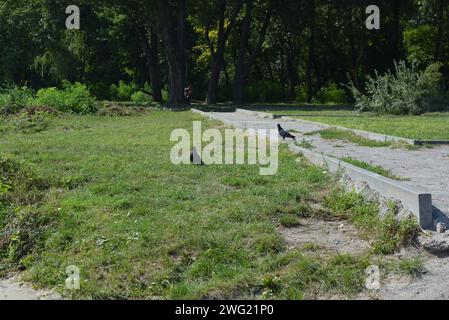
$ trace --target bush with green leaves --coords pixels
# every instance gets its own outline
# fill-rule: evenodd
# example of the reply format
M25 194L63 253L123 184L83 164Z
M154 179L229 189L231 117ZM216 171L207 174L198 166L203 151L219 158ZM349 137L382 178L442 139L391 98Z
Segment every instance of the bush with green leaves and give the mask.
M11 85L0 91L0 114L10 114L15 113L26 107L30 102L33 98L33 94L32 90L26 87L19 87Z
M335 83L331 82L325 85L316 93L316 96L315 100L320 103L327 103L342 104L348 101L346 93L344 89L338 87Z
M431 111L442 111L446 103L444 99L439 100L440 95L440 84L443 76L440 71L441 63L433 63L427 66L424 71L420 71L416 62L407 65L404 61L395 64L394 72L389 71L382 75L376 71L374 78L369 76L366 84L365 93L360 92L351 81L348 87L353 94L356 101L356 108L363 111L375 112L380 114L411 115L417 115Z
M163 101L169 101L170 95L169 91L165 89L162 89L162 97Z
M55 87L51 87L47 88L39 89L33 102L37 105L46 106L52 107L61 111L67 111L69 110L64 110L65 108L64 103L64 99L62 93L62 92Z
M151 96L141 91L140 91L133 93L131 96L131 101L135 102L133 103L147 104L153 102L153 100Z
M87 114L95 112L97 108L95 99L94 99L85 85L78 83L70 84L72 83L65 82L62 90L53 87L49 88L41 89L36 93L36 98L33 102L34 105L40 105L52 107L63 112L71 112L79 114Z
M112 100L119 101L131 101L131 97L135 92L136 94L137 90L136 85L132 83L128 84L122 80L120 80L118 85L114 84L111 85L110 92L110 96Z

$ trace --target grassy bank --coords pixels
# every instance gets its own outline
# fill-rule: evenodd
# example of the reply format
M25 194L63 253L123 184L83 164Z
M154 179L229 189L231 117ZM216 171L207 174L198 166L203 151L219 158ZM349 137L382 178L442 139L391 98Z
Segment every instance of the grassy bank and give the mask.
M148 114L128 117L74 116L53 117L44 131L30 133L5 129L0 139L1 149L22 170L33 172L26 180L42 182L19 188L21 184L12 181L9 166L3 172L4 184L9 186L0 208L3 231L0 246L0 256L3 272L13 269L25 270L25 276L36 283L62 291L68 265L77 265L81 271L81 288L78 298L248 298L309 298L332 292L349 296L363 289L365 270L372 258L369 254L363 257L343 255L322 256L287 247L277 231L278 223L294 225L294 217L321 216L348 219L353 216L362 221L374 221L367 218L377 216L376 204L366 203L361 199L345 198L338 192L333 178L320 168L297 162L297 157L283 148L280 153L280 169L276 176L260 177L257 166L173 166L169 157L173 142L169 141L170 133L177 128L191 129L192 120L203 120L203 127L221 127L219 123L206 120L189 112L152 111ZM381 251L389 252L396 249L403 239L394 222L389 221L388 229L365 233L369 237L379 237ZM324 209L313 209L318 202Z

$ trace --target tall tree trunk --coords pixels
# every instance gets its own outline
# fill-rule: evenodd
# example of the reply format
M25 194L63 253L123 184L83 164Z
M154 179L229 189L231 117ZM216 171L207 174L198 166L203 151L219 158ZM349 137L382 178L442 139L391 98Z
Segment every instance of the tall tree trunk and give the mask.
M235 104L240 105L244 103L244 91L246 79L246 66L245 62L249 41L250 34L251 30L251 25L253 5L253 1L247 1L245 7L245 16L241 27L240 46L237 57L237 62L236 66L234 83L233 98Z
M225 16L226 6L226 0L221 0L218 5L219 9L219 21L217 45L216 51L209 37L209 27L206 28L205 33L206 40L208 44L212 58L212 62L211 75L208 85L208 89L206 99L206 104L215 104L217 101L217 93L221 71L223 70L225 64L224 57L225 47L231 31L234 25L239 11L240 11L241 5L238 5L235 9L229 21L227 28L225 30L225 24L226 20Z
M265 60L265 62L268 72L270 79L270 80L274 82L275 81L275 77L273 71L273 70L270 59L268 56Z
M186 80L187 74L186 53L186 28L187 20L186 22L187 14L187 7L186 0L178 0L177 29L176 52L180 70L181 70L181 80L183 88L187 85L187 78Z
M223 67L223 63L218 61L214 61L213 64L211 71L211 76L208 85L208 87L206 99L206 104L211 105L216 103L217 101L217 93L220 75Z
M401 55L402 43L401 36L402 34L400 20L400 9L401 3L398 1L393 1L393 24L394 22L393 29L393 56L396 61L398 61L402 58Z
M288 46L287 51L287 72L289 79L289 93L288 95L291 100L295 99L296 93L296 88L298 84L299 79L298 78L296 58L298 54L297 50L294 48L294 44L290 43Z
M166 53L169 70L169 81L170 93L169 104L175 107L184 102L184 93L185 65L181 56L185 56L185 51L177 38L175 29L171 21L171 16L169 12L169 3L165 0L157 0L156 5L158 13L158 23L161 33ZM183 11L181 7L180 11Z
M357 84L357 63L358 65L357 52L355 38L354 22L353 18L355 13L351 10L347 16L347 18L349 21L349 35L348 33L349 39L350 50L351 64L351 69L350 73L353 81Z
M262 48L271 18L271 6L267 11L265 15L261 30L259 31L259 35L254 50L250 55L249 59L247 61L246 58L249 47L249 40L251 33L251 24L253 16L253 1L246 1L246 11L241 30L240 46L237 59L234 83L233 98L235 104L240 105L244 103L245 99L244 95L247 77L259 54Z
M227 66L226 61L224 65L223 64L223 68L225 79L225 83L227 87L230 84L228 70L227 71Z
M309 46L309 50L307 66L306 70L307 92L307 102L310 103L312 102L314 91L312 72L314 65L315 57L314 59L315 49L315 17L316 13L315 0L310 0L310 7L309 11L310 19L310 31Z
M143 50L146 58L149 72L151 88L152 88L152 96L154 100L158 102L162 102L162 84L158 56L159 47L157 34L152 30L148 32L144 29L138 31L141 39L142 45ZM149 34L150 39L147 38Z
M151 51L151 55L150 60L151 58L150 69L150 78L153 95L154 100L158 102L163 102L162 91L162 84L160 68L159 63L159 40L157 34L152 30L150 35Z
M438 0L438 27L436 40L435 47L435 57L436 61L440 61L442 53L442 39L444 23L443 18L444 20L444 14L445 8L444 1L446 0Z

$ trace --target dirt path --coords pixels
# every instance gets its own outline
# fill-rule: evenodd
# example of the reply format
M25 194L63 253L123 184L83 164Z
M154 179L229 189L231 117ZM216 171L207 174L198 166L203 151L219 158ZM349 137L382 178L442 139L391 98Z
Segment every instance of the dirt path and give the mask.
M312 143L314 151L339 158L348 157L381 166L391 171L394 175L409 179L405 184L415 186L431 193L434 207L434 221L444 221L449 228L449 146L440 146L430 149L423 148L415 151L400 149L364 147L339 140L324 140L318 134L310 136L303 134L325 129L318 124L309 124L297 121L287 121L280 119L263 119L242 113L223 113L213 112L210 116L236 128L275 129L278 122L287 130L294 130L299 133L297 138L299 142L304 139ZM384 279L379 290L374 292L364 292L357 298L366 299L449 299L449 256L439 257L428 253L422 249L409 249L399 254L406 257L420 255L423 259L426 272L418 278L402 277L395 276ZM356 235L351 226L338 226L332 222L305 222L301 228L279 230L290 246L299 247L307 243L313 243L326 251L342 252L356 254L367 250L367 244L362 242Z
M35 290L29 285L20 281L18 276L14 276L6 279L0 279L0 300L58 300L62 299L60 295L48 290Z
M380 291L376 293L371 297L387 300L445 300L449 299L449 265L448 267L449 258L441 258L423 253L425 262L424 267L426 273L418 278L402 277L404 278L393 277L385 279L381 285Z
M364 290L354 299L361 300L375 299L380 300L444 300L449 299L449 257L439 257L429 254L425 250L409 247L396 254L396 258L404 258L421 257L424 262L424 273L416 277L381 274L380 290ZM371 249L370 243L361 239L355 227L346 222L317 220L313 219L301 219L300 227L290 228L280 227L279 231L285 240L289 249L299 248L305 250L311 250L322 255L346 254L363 255ZM320 299L342 299L346 297L337 296L324 296Z

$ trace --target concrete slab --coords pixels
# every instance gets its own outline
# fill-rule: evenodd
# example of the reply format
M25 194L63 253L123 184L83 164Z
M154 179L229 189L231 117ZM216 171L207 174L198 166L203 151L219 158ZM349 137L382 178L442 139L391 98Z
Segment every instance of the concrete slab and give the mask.
M415 214L418 222L423 229L433 229L432 204L432 198L430 193L423 192L417 188L405 185L399 181L393 180L361 168L352 165L338 159L290 144L289 149L294 152L303 154L310 162L316 165L324 166L332 172L342 171L352 180L356 182L364 182L371 188L386 198L391 198L400 200L403 206Z

